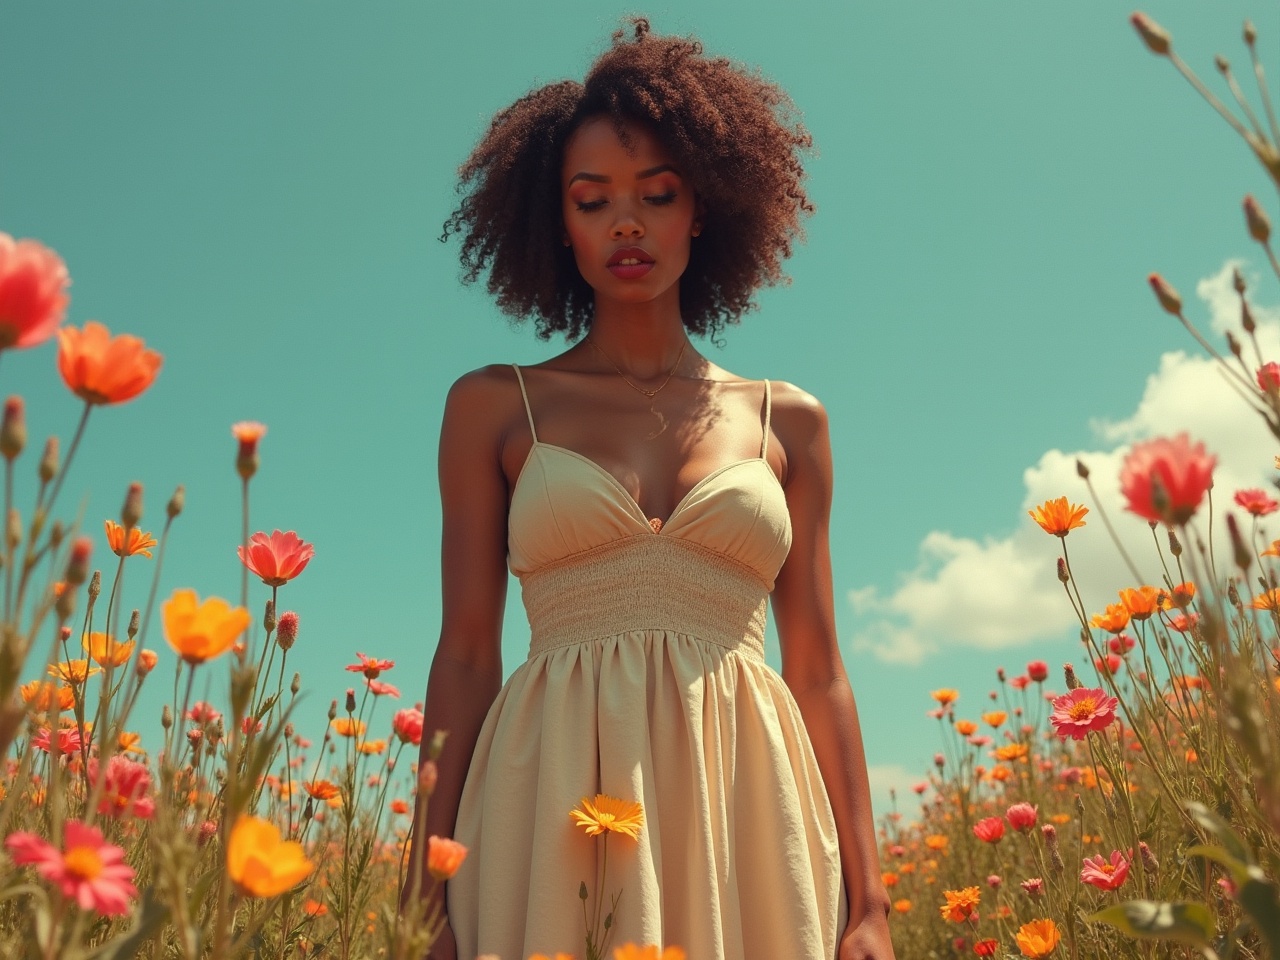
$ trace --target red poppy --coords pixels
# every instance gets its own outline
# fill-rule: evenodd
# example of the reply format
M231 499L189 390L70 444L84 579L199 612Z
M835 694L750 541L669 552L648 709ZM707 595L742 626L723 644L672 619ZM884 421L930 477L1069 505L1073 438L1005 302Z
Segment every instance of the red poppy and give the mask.
M1255 517L1268 515L1280 508L1280 503L1268 496L1264 490L1258 489L1244 489L1236 492L1233 499L1235 503Z
M56 253L33 239L16 240L8 234L0 232L0 349L11 347L24 348L34 346L48 339L61 323L69 298L67 291L70 281L66 266Z
M1004 836L1004 820L1000 817L990 817L979 821L973 826L973 834L986 843L996 843Z
M300 574L314 556L314 546L298 537L294 531L283 532L275 529L270 536L260 531L251 536L248 547L237 547L237 553L243 564L268 586L279 587Z
M1127 500L1126 508L1151 522L1163 522L1173 525L1184 524L1193 516L1212 482L1212 473L1217 461L1215 456L1209 454L1202 443L1192 443L1185 432L1171 439L1159 438L1134 445L1123 463L1120 480L1122 492Z

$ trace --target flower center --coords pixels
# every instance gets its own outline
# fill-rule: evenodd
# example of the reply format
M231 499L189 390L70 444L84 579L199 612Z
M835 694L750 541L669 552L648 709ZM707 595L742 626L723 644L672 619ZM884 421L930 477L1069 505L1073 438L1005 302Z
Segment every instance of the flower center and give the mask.
M1073 706L1070 711L1070 717L1074 720L1083 720L1088 718L1096 712L1096 703L1091 697L1080 701Z
M67 871L79 879L86 881L94 880L102 873L103 865L101 858L94 848L85 846L78 846L70 849L64 856L64 863Z

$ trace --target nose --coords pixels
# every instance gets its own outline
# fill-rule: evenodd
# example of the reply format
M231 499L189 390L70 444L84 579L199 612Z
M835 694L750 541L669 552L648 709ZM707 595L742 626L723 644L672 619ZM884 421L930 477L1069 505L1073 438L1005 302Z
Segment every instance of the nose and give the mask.
M617 215L612 225L611 234L614 239L631 238L637 238L644 235L644 227L630 205L619 204L615 209L617 209Z

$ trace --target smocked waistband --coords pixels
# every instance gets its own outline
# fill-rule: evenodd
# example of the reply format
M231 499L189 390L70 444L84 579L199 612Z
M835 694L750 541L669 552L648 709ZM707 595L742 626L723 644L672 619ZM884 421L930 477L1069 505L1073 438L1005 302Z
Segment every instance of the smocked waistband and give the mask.
M676 537L643 534L613 542L526 574L522 579L523 599L531 627L530 658L555 648L635 631L660 630L686 634L763 659L767 600L771 586L749 568L707 548Z

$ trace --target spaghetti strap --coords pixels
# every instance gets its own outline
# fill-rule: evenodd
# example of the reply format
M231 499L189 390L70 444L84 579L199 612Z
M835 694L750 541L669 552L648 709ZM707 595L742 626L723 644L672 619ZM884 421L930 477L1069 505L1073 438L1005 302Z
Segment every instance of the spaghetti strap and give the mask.
M763 432L760 456L761 460L766 458L768 441L770 432L771 408L771 387L769 379L764 379L764 385L765 391Z
M515 372L521 392L532 436L534 443L538 443L536 431L527 392L521 371L519 366L513 363L511 365Z

